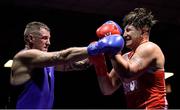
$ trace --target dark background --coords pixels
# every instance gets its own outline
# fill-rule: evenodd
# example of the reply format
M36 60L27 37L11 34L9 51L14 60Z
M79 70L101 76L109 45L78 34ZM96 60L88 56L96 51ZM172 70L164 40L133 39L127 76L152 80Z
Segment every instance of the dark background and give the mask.
M0 31L0 80L0 108L7 108L8 103L9 85L9 80L10 68L5 68L2 66L20 50L24 48L23 33L26 24L32 21L42 21L50 27L52 36L51 41L50 51L54 51L63 49L74 46L87 46L92 41L97 40L96 34L95 32L98 27L108 20L113 20L121 25L123 16L136 7L145 7L151 9L155 16L159 21L152 29L150 40L158 44L163 51L166 58L166 62L165 67L167 72L173 72L175 75L167 79L166 82L171 85L172 92L167 94L167 98L169 103L169 108L180 108L180 102L178 102L179 93L178 86L180 82L180 77L178 68L179 64L180 46L178 45L180 40L179 36L180 24L180 18L179 13L180 9L178 0L171 0L171 3L167 0L160 0L158 1L154 0L148 1L138 0L134 1L128 0L91 0L28 0L17 0L12 2L6 1L1 1L0 6ZM125 101L121 88L111 96L103 96L100 92L94 69L91 66L88 70L75 72L57 72L55 86L55 103L54 108L126 108ZM109 64L109 69L112 67Z

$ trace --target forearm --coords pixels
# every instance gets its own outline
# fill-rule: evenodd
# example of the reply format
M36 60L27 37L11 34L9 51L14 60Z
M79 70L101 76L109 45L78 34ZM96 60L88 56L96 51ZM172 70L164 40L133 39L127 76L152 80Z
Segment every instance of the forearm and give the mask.
M72 70L84 70L90 67L92 64L91 65L88 58L85 59L80 61L79 61L71 63L71 66Z
M67 49L67 52L63 53L62 51L62 55L65 61L69 61L74 62L84 59L88 57L87 48L88 47L74 47Z
M72 62L76 62L80 60L84 59L88 57L87 50L87 48L85 47L71 47L73 48L69 48L55 53L55 54L52 59L52 60L60 62L58 63L60 64Z
M57 71L75 71L84 70L90 67L91 65L88 60L87 58L85 59L80 61L74 62L65 63L60 65L57 65L55 69Z
M120 81L115 80L117 81L115 83L114 80L107 75L108 76L101 77L103 76L97 76L99 85L101 92L105 95L110 95L114 93L119 87L121 85Z
M133 75L131 74L132 72L131 73L130 63L123 58L119 53L118 55L117 55L112 58L111 59L112 65L115 70L120 76L126 77L130 77Z
M27 61L25 62L29 65L32 65L34 67L40 67L49 66L62 65L67 64L72 62L76 62L86 58L88 57L87 50L87 48L85 47L71 47L73 48L68 48L64 50L53 52L45 52L39 51L31 52L32 54L28 55L30 56L30 58L26 58ZM34 55L34 53L35 53L37 54Z
M115 90L115 89L117 86L114 82L119 79L117 77L115 74L115 72L113 69L109 74L108 71L106 63L106 60L104 54L98 54L100 55L90 56L89 58L90 62L94 65L94 67L97 77L99 85L101 91L104 95L108 95L112 94Z

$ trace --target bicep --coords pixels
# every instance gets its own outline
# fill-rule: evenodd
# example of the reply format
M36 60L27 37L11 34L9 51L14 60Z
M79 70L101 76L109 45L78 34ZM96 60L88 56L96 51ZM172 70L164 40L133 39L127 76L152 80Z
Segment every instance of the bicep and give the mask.
M37 67L51 66L55 65L68 63L73 62L74 62L78 61L87 57L86 48L70 48L68 49L67 49L55 52L45 52L35 49L27 50L20 52L17 56L19 60L28 66Z
M130 66L130 72L131 72L135 73L140 71L144 69L142 68L145 68L145 59L141 57L138 55L134 55L129 62Z
M40 67L49 66L53 64L52 60L55 54L56 53L49 52L45 52L33 49L32 50L28 50L24 51L21 52L16 55L15 59L22 63L22 64L27 66L28 67L33 67L31 68L36 67Z
M151 63L152 59L152 53L151 52L143 51L138 51L140 52L136 52L129 61L130 67L130 71L133 73L137 73L142 71L147 68L150 63Z

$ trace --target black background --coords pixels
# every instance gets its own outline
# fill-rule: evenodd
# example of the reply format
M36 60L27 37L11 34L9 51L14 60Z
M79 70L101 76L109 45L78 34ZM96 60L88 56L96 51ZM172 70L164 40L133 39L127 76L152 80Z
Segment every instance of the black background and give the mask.
M97 40L96 34L95 32L97 28L107 20L113 20L117 22L121 25L121 20L123 17L122 15L118 16L113 16L98 14L61 10L44 7L35 6L33 7L17 6L12 3L5 2L1 4L1 14L0 31L1 29L0 38L0 91L0 108L6 108L8 104L9 80L10 68L4 68L3 65L8 61L6 60L12 59L16 52L24 48L23 33L25 26L28 22L35 21L39 21L43 22L49 26L51 30L51 45L49 49L51 51L55 51L75 46L86 46L92 41ZM101 94L93 67L91 67L87 70L75 72L57 72L55 76L56 76L55 89L55 101L54 108L125 108L125 101L121 88L112 95L110 96L104 96ZM169 21L165 22L160 19L158 23L153 27L151 33L150 40L156 43L160 46L164 53L166 60L165 67L167 72L173 72L175 75L167 79L165 83L171 84L172 92L167 94L169 104L169 108L180 108L180 105L178 101L179 94L178 87L180 77L178 68L179 60L179 55L180 46L178 45L180 40L179 36L180 24ZM109 64L109 70L111 67Z

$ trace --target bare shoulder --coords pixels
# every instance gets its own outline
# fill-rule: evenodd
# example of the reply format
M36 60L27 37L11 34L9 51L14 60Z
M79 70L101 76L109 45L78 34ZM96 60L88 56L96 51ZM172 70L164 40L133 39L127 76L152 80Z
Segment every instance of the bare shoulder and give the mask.
M137 48L137 50L136 51L145 53L150 54L155 53L159 51L160 52L161 51L160 47L156 44L152 42L147 42L142 44Z
M137 52L136 53L142 57L144 58L153 59L151 60L156 61L156 67L158 64L158 67L163 68L164 63L165 59L164 55L160 47L156 44L152 42L149 42L142 44L137 48Z
M42 51L35 49L30 49L28 50L23 50L17 53L14 57L14 59L18 59L21 58L19 59L23 58L21 59L26 58L30 58L38 55L39 54L44 53Z
M18 65L30 67L31 66L35 66L35 63L33 62L38 62L40 58L41 60L42 58L40 57L46 56L42 54L46 54L48 52L44 52L36 49L30 49L28 50L23 50L19 52L14 56L13 61L12 69Z
M31 50L23 50L19 52L15 55L13 59L13 63L11 69L11 75L10 80L12 85L19 85L25 82L31 78L31 71L33 67L33 65L31 65L31 62L34 56L35 57L37 53L38 55L40 51L41 53L41 51L33 49L29 49Z

